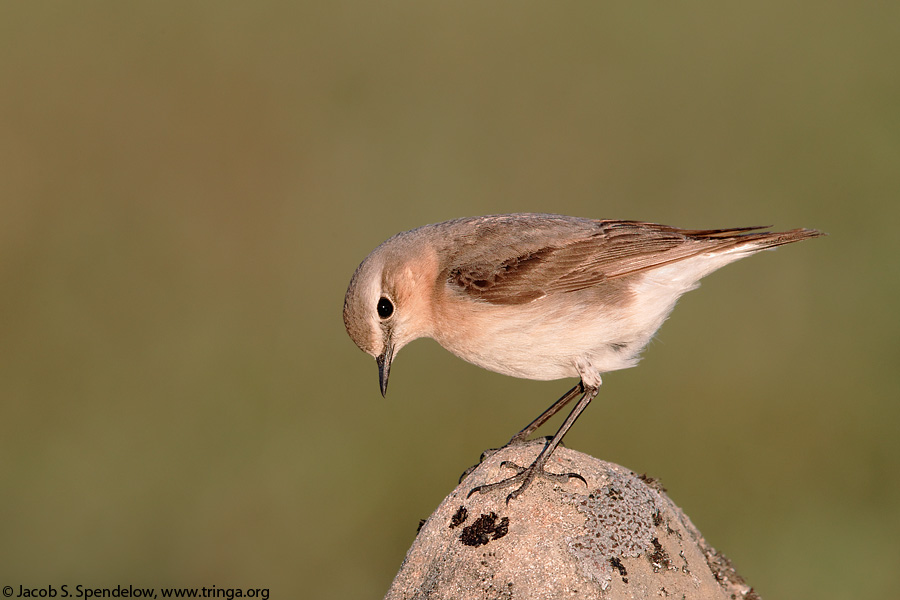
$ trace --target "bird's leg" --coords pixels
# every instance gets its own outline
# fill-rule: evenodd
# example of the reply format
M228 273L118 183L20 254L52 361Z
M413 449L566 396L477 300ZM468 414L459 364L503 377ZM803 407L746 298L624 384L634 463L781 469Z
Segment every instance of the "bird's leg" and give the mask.
M517 484L521 484L505 498L507 503L518 496L538 477L560 482L565 482L572 478L580 479L586 483L583 477L576 473L568 473L556 474L545 472L544 466L564 436L593 398L597 395L599 388L594 386L590 386L582 382L580 386L584 389L583 395L549 443L544 447L529 467L523 468L509 461L504 461L500 466L509 466L517 470L517 474L509 478L494 483L477 486L470 491L467 497L471 497L475 492L482 493L511 486ZM567 397L565 395L557 404ZM547 410L552 410L555 406Z
M522 430L510 439L506 446L517 445L526 442L528 437L566 405L573 399L585 391L583 382L579 381L579 383L571 389Z
M580 380L579 383L571 389L546 410L538 417L513 437L503 447L485 450L481 455L478 464L473 465L464 471L460 477L460 482L464 479L482 463L487 458L500 450L509 446L524 444L530 436L542 425L573 399L584 392L584 385Z

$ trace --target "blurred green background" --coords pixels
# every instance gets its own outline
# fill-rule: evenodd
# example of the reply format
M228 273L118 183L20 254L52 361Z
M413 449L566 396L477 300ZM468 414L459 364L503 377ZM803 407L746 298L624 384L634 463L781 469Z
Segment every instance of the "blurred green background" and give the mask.
M760 225L820 227L831 236L754 257L716 273L682 301L637 368L607 375L600 396L565 440L568 446L660 478L675 501L765 598L893 597L900 558L900 368L900 235L900 3L764 2L753 3L311 2L3 3L0 14L0 585L115 585L268 587L274 598L379 598L385 593L417 529L483 449L500 445L573 383L514 380L464 363L429 341L417 341L397 356L386 401L379 396L375 363L347 338L340 318L344 291L354 268L377 244L400 230L465 215L528 211L655 221L690 228Z

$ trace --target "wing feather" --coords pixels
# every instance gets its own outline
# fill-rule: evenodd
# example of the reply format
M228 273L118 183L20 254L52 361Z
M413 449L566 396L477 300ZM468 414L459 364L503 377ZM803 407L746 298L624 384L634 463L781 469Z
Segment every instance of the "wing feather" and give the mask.
M760 248L795 241L802 230L780 233L763 232L749 233L765 227L750 227L708 230L684 230L656 224L631 221L601 221L540 215L516 215L517 219L491 218L467 228L469 241L446 270L447 284L456 291L489 303L509 305L526 303L549 294L571 292L605 284L618 287L610 281L704 253L726 250L737 245L761 242Z

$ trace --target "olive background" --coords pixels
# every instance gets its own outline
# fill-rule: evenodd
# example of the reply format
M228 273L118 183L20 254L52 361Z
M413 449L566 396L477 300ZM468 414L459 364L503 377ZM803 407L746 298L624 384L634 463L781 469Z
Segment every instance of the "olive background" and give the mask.
M379 396L375 363L347 338L341 318L342 298L354 268L379 242L402 230L459 216L523 211L644 220L691 228L761 225L820 228L830 236L754 256L717 272L683 299L635 369L607 374L599 396L565 439L568 446L658 478L708 539L765 598L893 597L900 554L900 368L900 235L900 4L792 1L742 3L340 2L4 2L0 19L0 585L269 587L272 598L379 598L385 593L418 527L484 449L502 444L574 383L517 380L468 365L429 341L416 341L397 355L386 400Z

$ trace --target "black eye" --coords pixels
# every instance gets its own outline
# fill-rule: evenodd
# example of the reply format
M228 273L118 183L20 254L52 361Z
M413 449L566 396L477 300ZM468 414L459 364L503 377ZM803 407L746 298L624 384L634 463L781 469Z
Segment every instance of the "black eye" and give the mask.
M377 305L377 312L380 318L385 319L391 316L394 309L393 305L389 299L382 297L379 301Z

